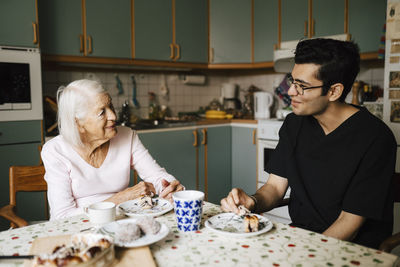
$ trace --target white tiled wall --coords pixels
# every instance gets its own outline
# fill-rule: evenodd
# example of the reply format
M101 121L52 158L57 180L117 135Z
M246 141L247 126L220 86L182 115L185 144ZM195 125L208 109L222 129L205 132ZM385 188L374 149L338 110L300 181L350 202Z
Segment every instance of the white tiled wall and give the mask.
M99 80L105 87L112 97L115 108L119 111L123 103L128 100L132 106L132 86L131 75L134 75L137 85L137 99L140 105L138 113L142 118L148 117L148 92L152 92L157 93L159 104L166 105L170 108L172 115L175 116L181 111L196 111L201 107L205 107L214 99L220 99L220 90L222 83L230 82L238 84L240 91L240 100L243 101L245 92L252 84L263 90L272 92L280 83L284 77L284 74L231 75L207 75L205 85L187 85L183 83L183 77L185 73L181 74L161 73L133 73L91 72L65 71L43 71L43 77L44 85L43 94L55 97L57 88L62 85L66 85L72 81L84 78ZM362 68L356 80L361 80L372 85L377 85L383 88L383 68L374 68L364 69ZM160 93L160 88L164 78L169 92L168 98L163 98ZM115 75L118 75L123 85L123 94L119 95L116 83ZM275 96L275 101L281 106L280 100ZM349 98L351 102L351 92Z
M43 94L55 97L59 86L66 85L74 80L86 78L100 81L105 87L112 97L115 108L119 111L123 103L128 100L132 106L132 84L131 75L134 75L137 85L137 99L140 105L139 115L143 118L148 117L148 109L149 101L148 92L153 92L157 94L159 104L168 106L175 117L181 111L197 111L201 106L205 107L214 99L220 99L221 89L222 83L230 82L238 84L240 91L240 97L243 102L244 98L244 90L248 89L250 85L254 85L263 90L273 92L273 88L279 85L283 77L282 74L249 75L241 76L213 75L207 75L205 85L187 85L183 83L183 78L184 74L141 73L131 73L90 72L60 71L43 71L43 84L44 82ZM169 91L168 99L161 96L160 88L164 80ZM123 85L123 94L118 94L116 79L116 75L118 75Z

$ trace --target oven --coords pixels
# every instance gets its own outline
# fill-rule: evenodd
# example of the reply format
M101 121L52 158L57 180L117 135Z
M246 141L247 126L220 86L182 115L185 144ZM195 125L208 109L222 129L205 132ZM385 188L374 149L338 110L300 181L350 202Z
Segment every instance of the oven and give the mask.
M257 152L258 156L257 169L257 188L259 188L267 182L269 175L265 170L267 164L273 151L276 147L278 143L279 139L279 131L284 121L274 120L258 120L257 132L258 144ZM263 214L265 216L269 218L273 221L281 222L286 224L291 223L290 217L288 211L288 207L287 206L283 207L277 208ZM290 193L290 187L286 193L285 197L289 197Z

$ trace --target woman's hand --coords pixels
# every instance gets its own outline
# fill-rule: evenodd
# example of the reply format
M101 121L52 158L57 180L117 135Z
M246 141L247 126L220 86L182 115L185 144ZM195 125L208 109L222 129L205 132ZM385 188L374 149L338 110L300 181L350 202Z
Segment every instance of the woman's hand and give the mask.
M115 204L119 204L126 201L138 198L142 195L155 195L156 191L152 183L142 181L137 184L131 187L129 187L106 200L107 201L111 201L115 203Z
M241 189L237 188L233 188L226 198L222 199L221 202L221 207L223 211L228 212L233 212L237 214L239 213L238 205L242 205L248 209L253 210L255 205L255 201L249 196Z
M159 196L170 201L172 201L172 195L175 191L176 192L184 190L184 188L180 183L178 180L174 180L171 182L166 181L168 180L163 179L162 182L163 189L160 194Z

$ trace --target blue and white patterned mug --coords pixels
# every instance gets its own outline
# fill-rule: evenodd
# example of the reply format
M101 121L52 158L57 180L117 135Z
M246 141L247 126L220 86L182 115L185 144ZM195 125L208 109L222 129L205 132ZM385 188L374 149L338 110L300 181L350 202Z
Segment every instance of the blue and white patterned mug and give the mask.
M194 231L199 230L201 221L202 210L202 206L204 198L204 193L200 191L192 190L186 190L177 192L172 195L174 203L174 210L176 217L177 225L179 230L185 232Z

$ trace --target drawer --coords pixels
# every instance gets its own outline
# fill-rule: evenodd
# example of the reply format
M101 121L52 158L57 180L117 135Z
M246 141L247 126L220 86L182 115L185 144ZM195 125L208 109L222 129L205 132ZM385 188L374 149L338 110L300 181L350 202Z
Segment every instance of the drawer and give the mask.
M31 142L41 142L41 120L35 120L33 121L18 121L0 122L0 145L5 144L30 143Z

